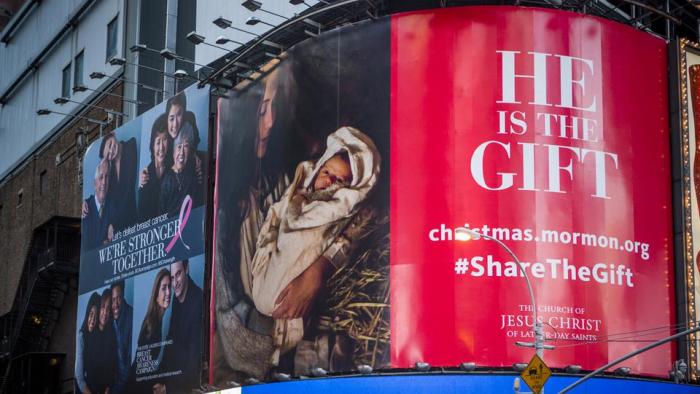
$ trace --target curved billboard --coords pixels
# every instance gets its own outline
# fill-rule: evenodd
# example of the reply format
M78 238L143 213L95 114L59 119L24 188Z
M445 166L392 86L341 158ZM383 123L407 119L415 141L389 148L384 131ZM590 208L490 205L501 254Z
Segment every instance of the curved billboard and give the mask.
M547 345L554 345L543 357L554 368L576 363L592 370L652 340L669 335L674 321L666 44L661 39L609 21L561 11L514 7L464 7L401 14L328 32L295 46L253 81L233 89L219 104L215 216L210 378L212 382L270 377L273 372L305 374L315 367L341 372L365 363L377 368L405 368L420 360L436 365L457 365L468 360L484 366L505 366L528 360L533 350L515 346L516 341L532 342L533 312L525 279L509 250L520 260L532 286ZM666 345L627 362L635 374L665 377L674 351Z

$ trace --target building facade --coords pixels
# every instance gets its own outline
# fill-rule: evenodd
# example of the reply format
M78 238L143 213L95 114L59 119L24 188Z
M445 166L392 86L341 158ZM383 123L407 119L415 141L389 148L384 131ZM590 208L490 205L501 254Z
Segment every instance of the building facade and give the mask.
M72 392L78 307L78 268L80 261L80 227L82 212L82 184L92 181L93 174L83 172L82 163L88 145L195 83L212 89L212 99L234 93L230 88L251 84L254 94L256 85L293 45L326 32L330 36L348 26L360 23L372 24L377 18L430 8L474 5L468 1L288 1L246 2L178 0L27 0L18 7L0 34L0 273L0 392ZM516 5L542 6L607 18L669 41L684 37L697 38L698 7L684 0L669 0L662 4L602 0L595 2L512 2ZM679 300L671 312L681 324L689 320ZM207 131L210 152L215 152L215 125ZM331 100L314 99L319 108L332 112L340 109L325 108ZM301 15L309 18L287 28L285 24ZM210 174L214 174L216 156L210 153ZM679 345L678 358L692 357ZM676 227L677 245L684 234ZM382 57L366 58L368 64ZM213 191L213 175L207 181ZM501 378L497 387L508 385ZM400 361L407 365L410 354ZM677 294L685 294L686 288L677 290ZM320 75L328 70L313 70Z

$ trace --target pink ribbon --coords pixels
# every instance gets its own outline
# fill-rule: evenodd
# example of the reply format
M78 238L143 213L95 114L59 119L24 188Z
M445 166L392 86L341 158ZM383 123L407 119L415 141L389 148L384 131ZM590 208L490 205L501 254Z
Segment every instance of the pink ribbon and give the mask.
M182 238L182 230L185 226L189 218L192 206L192 200L190 195L186 195L183 201L180 211L179 218L179 222L180 222L175 235L165 249L165 253L169 253L174 246L178 238L188 251L190 248L184 241Z

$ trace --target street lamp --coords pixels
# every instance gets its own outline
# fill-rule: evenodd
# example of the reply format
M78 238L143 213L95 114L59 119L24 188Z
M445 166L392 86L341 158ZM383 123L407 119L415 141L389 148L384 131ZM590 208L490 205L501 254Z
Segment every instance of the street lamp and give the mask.
M177 69L174 74L175 78L175 90L176 94L179 93L179 88L178 86L181 81L188 75L186 71L181 69Z
M259 45L261 40L265 40L278 33L304 20L319 14L325 13L338 8L362 1L363 0L336 0L332 3L321 0L326 6L313 10L302 16L295 16L290 19L259 36L258 40L252 43L246 48L242 49L241 54L238 55L224 66L207 76L198 83L200 87L218 78L225 73L227 73L231 65L242 60L246 56ZM226 22L221 18L214 22Z
M249 34L254 36L258 36L257 34L243 29L241 29L232 25L232 21L224 18L222 17L218 17L218 18L211 22L213 23L220 28L223 29L229 28L235 30Z
M80 102L81 101L72 100L66 97L57 97L53 100L54 104L63 105L69 102L81 105L86 107L99 109L109 114L120 117L124 117L127 116L125 113L108 108L97 105ZM117 122L116 127L120 126Z
M544 349L551 350L555 347L548 345L544 345L544 337L541 322L538 321L537 306L532 287L529 277L524 267L512 250L501 241L496 238L486 235L464 227L461 227L454 230L454 239L457 241L465 241L474 240L482 238L496 243L510 255L518 266L527 283L531 304L533 316L533 322L532 326L534 337L534 343L516 341L516 346L534 347L536 352L537 356L543 359L543 353Z
M254 16L250 16L246 21L246 25L254 26L260 23L267 25L273 28L276 27L276 26L270 23L264 21Z
M164 58L168 60L178 60L204 68L208 68L213 70L213 68L206 65L201 64L197 63L190 59L186 58L167 48L165 48L159 51L158 49L151 48L144 44L136 44L129 48L132 53L136 53L149 52L161 55ZM187 39L196 44L197 37L192 37L192 38L188 35ZM120 58L120 61L125 60L125 59ZM196 35L198 36L203 38L202 36Z
M241 5L247 9L252 12L259 10L268 14L287 20L288 19L284 16L274 12L261 8L262 5L261 2L253 0L245 0Z
M156 68L136 63L130 62L123 58L119 57L114 57L109 60L110 65L117 66L130 65L141 68L157 72L161 74L173 78L177 77L175 75ZM139 51L138 47L144 46L142 44L138 44L131 47L130 50L133 52L137 52ZM197 81L195 77L188 74L187 77Z
M247 9L252 12L258 11L258 10L277 17L288 21L289 19L283 15L262 8L262 4L260 1L252 0L245 0L241 5ZM322 26L321 24L312 20L308 19L304 19L303 22L315 27L320 30ZM296 5L304 3L308 7L310 6L302 0L291 0L289 4Z
M99 125L99 134L101 138L103 134L104 126L108 124L108 122L101 121L91 118L79 115L75 115L56 111L50 110L46 108L41 108L36 111L38 116L43 116L51 114L57 114L67 116L76 119L82 119L88 122Z
M240 42L226 37L222 35L219 36L218 36L216 40L215 39L216 44L222 45L228 43L234 43L240 45L246 45Z
M115 97L119 98L127 102L135 104L147 104L137 100L133 100L120 95L96 89L90 88L86 86L82 85L77 85L73 87L73 92L79 92L92 91L97 93Z
M241 5L250 11L253 12L261 8L261 2L253 0L245 0Z
M206 42L206 38L195 31L191 31L186 37L187 39L195 45L203 44L212 47L225 51L229 53L238 54L238 52L234 50L230 50L226 48ZM219 42L219 38L217 38L216 43L221 44L228 42L232 42L237 43L236 41L227 39L226 42Z
M126 83L131 84L142 87L149 90L159 93L163 93L163 91L155 87L139 82L120 77L116 77L108 75L102 72L97 72L92 72L89 76L92 79L100 79L107 78L111 80L120 81Z
M148 50L152 52L158 53L164 58L168 60L176 60L195 65L200 67L209 69L214 70L212 67L205 65L197 63L194 61L181 56L169 49L165 48L160 51L153 49Z

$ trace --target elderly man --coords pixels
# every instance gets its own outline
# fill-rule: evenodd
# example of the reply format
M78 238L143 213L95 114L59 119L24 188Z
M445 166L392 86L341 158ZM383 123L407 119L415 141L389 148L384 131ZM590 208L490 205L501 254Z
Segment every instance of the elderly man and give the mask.
M111 392L114 394L119 394L124 393L128 378L131 364L131 350L132 334L133 308L124 300L124 281L119 281L111 285L111 298L112 302L111 306L113 318L113 325L116 336L117 352L117 360L116 381Z
M170 267L173 298L172 309L168 339L172 339L172 344L168 346L166 354L164 358L167 362L166 367L168 371L181 370L181 374L172 378L168 383L168 387L173 386L179 389L195 388L199 386L201 363L201 337L202 315L203 292L194 282L189 275L189 267L188 260L173 262Z
M103 159L98 165L95 172L94 183L94 195L92 195L85 200L85 205L88 209L83 211L82 230L82 250L91 250L111 241L113 229L112 224L111 205L107 198L109 187L109 180L110 166L108 161Z

